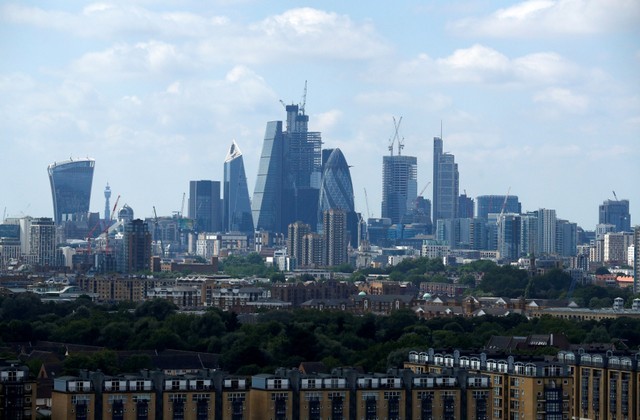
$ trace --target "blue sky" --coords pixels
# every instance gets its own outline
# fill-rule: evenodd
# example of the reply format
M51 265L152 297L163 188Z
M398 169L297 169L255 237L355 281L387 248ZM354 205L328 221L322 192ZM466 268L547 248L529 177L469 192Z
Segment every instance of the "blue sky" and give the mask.
M52 162L88 156L96 159L91 210L104 212L103 188L108 182L121 204L128 203L140 218L152 216L154 205L162 216L179 210L190 179L222 179L223 161L233 138L242 150L252 193L266 121L284 119L281 101L300 103L305 81L309 81L306 106L311 130L323 132L324 147L341 147L351 168L357 209L366 214L364 191L366 187L371 215L380 216L382 157L394 132L393 117L403 117L400 132L405 142L404 154L418 156L418 190L432 180L432 141L443 123L445 150L455 154L460 170L460 190L471 196L507 193L518 195L525 209L556 208L558 216L592 230L597 222L597 205L614 195L631 200L632 224L640 223L640 7L638 0L426 1L373 2L359 1L170 1L133 0L105 2L0 2L0 210L10 215L53 216L46 166Z

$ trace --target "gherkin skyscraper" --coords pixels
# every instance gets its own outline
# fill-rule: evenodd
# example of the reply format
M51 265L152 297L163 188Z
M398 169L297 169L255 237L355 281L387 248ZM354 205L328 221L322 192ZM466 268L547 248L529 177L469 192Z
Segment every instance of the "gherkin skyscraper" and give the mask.
M322 213L327 210L334 209L340 209L346 212L354 212L354 196L352 182L348 165L344 156L340 149L336 148L331 153L323 168L323 173L320 191L319 204L319 215L318 220L322 222Z
M230 147L224 163L224 209L223 213L224 229L228 232L237 232L250 233L254 231L250 200L244 166L242 153L234 139Z

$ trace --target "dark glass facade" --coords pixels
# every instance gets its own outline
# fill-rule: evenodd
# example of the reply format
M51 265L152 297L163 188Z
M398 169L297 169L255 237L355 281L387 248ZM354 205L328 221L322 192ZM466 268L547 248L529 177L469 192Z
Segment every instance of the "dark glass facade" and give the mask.
M383 180L382 203L381 213L383 218L391 218L392 224L403 223L405 215L414 209L417 196L417 157L397 155L398 156L383 156Z
M438 137L434 137L433 176L433 221L436 225L438 220L445 219L454 219L458 214L459 180L458 165L456 164L454 155L447 153L443 153L443 140Z
M348 165L340 149L334 149L324 166L319 199L319 210L320 214L329 209L341 209L347 212L354 212L354 196L352 182Z
M77 221L86 220L89 211L91 192L95 161L87 158L88 159L71 160L58 163L54 163L48 166L48 172L52 193L54 212L54 220L57 225L68 221Z
M194 220L194 229L198 232L217 232L221 230L222 219L221 214L220 185L220 181L203 180L198 181L190 181L189 210L189 218Z
M521 204L519 201L518 196L512 195L507 196L503 195L485 195L476 197L476 207L477 205L476 217L481 218L486 220L490 213L500 214L504 204L504 213L513 213L518 214L522 213L521 208ZM504 203L506 198L506 204Z
M599 224L611 224L615 226L615 232L631 232L631 219L629 211L629 200L606 200L599 207Z
M285 234L288 225L296 221L301 221L315 227L318 220L318 201L321 177L321 133L308 131L308 116L296 105L287 105L286 109L287 113L286 132L282 128L282 121L270 121L267 125L252 204L252 212L255 228Z
M233 141L224 163L224 195L223 228L228 232L241 232L252 233L254 229L251 207L244 166L242 153L236 143Z

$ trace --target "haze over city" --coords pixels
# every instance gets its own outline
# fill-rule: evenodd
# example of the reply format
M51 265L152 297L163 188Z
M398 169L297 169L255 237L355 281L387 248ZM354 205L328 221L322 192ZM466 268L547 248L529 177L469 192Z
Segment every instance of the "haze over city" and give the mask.
M105 184L141 217L178 211L190 180L222 178L223 161L233 138L243 152L250 194L254 189L266 122L285 119L283 103L302 103L305 82L309 81L306 102L310 130L322 132L323 148L340 147L351 167L357 212L367 213L364 196L366 187L371 215L380 217L382 158L394 133L393 118L403 117L399 135L404 139L404 154L418 157L418 192L432 179L433 137L443 135L445 151L455 154L460 170L460 191L469 195L518 194L524 211L545 207L591 231L598 221L598 205L616 195L630 201L632 225L640 222L640 191L634 183L640 176L640 3L629 1L575 1L479 2L475 1L382 3L312 2L307 8L292 0L273 3L249 1L198 2L48 2L4 2L0 7L0 132L2 137L0 207L9 216L51 216L53 211L46 165L71 158L95 158L91 211L103 213ZM431 187L423 194L431 199Z

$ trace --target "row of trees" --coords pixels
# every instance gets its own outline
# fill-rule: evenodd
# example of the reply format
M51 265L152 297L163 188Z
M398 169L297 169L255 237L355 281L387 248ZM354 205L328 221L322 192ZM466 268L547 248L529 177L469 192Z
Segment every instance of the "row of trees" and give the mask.
M389 316L358 316L341 312L326 312L302 310L288 312L276 311L261 314L255 323L241 325L234 314L210 308L202 315L179 313L171 302L160 300L147 301L134 308L124 304L112 306L98 305L85 298L66 303L43 303L34 295L23 294L0 298L0 341L5 343L44 340L102 346L110 350L89 356L68 357L64 364L70 373L79 368L100 368L106 372L129 371L148 366L149 358L141 354L125 363L116 361L114 350L162 350L168 348L211 352L220 354L221 367L233 373L248 374L273 371L278 366L294 367L303 361L323 361L328 367L345 366L360 366L369 371L381 371L401 365L410 350L433 348L481 349L493 335L517 335L565 333L572 343L607 342L614 340L633 348L640 347L640 320L625 318L597 322L573 322L555 318L527 319L519 314L502 317L419 319L409 310L398 311ZM552 353L558 349L546 349Z

